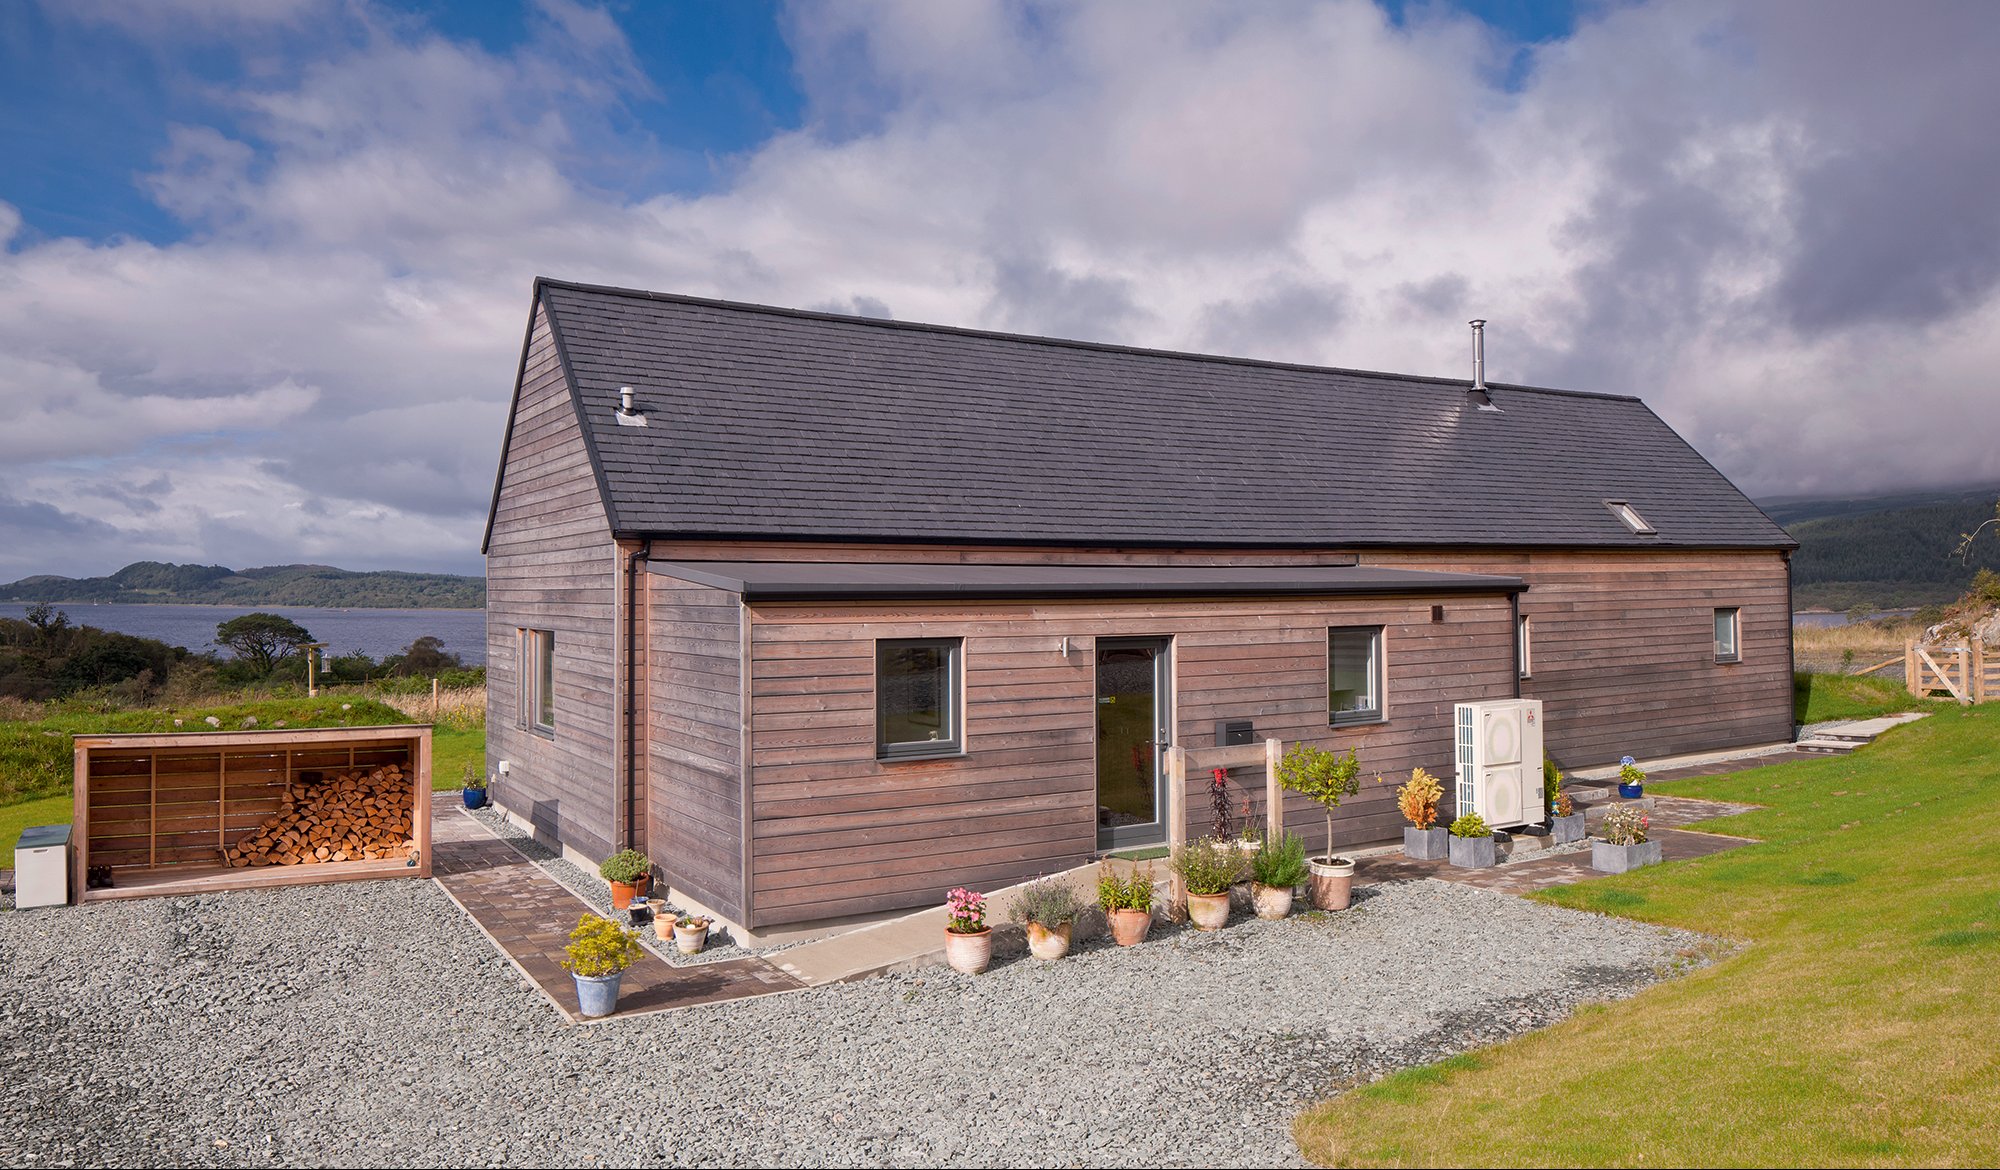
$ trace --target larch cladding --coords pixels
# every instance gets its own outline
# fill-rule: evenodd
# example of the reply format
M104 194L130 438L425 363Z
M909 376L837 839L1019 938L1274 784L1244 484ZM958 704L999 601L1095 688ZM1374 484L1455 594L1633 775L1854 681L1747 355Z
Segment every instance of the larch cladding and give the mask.
M651 622L647 661L646 767L652 853L672 887L737 922L745 921L742 795L743 791L742 604L738 594L650 573L647 612Z
M616 774L621 707L616 687L619 556L545 316L538 306L506 448L487 556L488 713L487 760L489 775L506 759L511 771L493 779L493 799L531 821L538 832L598 858L613 851L622 781ZM554 637L554 735L529 730L520 715L522 629L552 630Z

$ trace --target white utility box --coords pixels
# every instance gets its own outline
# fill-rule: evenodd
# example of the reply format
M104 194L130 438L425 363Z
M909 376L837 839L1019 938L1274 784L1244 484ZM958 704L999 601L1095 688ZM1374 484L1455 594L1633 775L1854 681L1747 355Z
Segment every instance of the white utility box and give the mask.
M1542 771L1544 753L1542 703L1538 698L1455 703L1456 814L1477 813L1494 829L1544 823L1546 816Z
M30 826L22 832L15 850L16 907L21 909L69 904L69 848L71 825Z

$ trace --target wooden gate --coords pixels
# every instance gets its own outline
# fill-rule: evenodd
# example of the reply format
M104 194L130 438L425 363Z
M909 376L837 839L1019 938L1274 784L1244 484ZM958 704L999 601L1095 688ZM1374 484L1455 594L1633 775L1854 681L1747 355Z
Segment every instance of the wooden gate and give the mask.
M1963 704L1984 702L2000 697L2000 655L1989 654L1980 641L1973 639L1926 644L1912 638L1906 643L1905 672L1909 693L1917 698L1950 697Z

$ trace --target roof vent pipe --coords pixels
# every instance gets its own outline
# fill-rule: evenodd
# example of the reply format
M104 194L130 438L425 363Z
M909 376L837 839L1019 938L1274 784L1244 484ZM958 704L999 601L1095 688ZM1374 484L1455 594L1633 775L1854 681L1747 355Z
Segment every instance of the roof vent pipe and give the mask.
M1483 330L1487 322L1483 319L1475 319L1469 322L1472 331L1473 347L1473 380L1468 392L1468 398L1479 410L1497 412L1501 409L1492 402L1484 376L1485 364Z
M619 426L648 426L646 416L635 411L634 403L634 389L629 386L620 386L619 391L620 403L615 413L615 420Z
M619 413L626 415L634 414L634 389L629 386L622 386L619 391L620 397Z

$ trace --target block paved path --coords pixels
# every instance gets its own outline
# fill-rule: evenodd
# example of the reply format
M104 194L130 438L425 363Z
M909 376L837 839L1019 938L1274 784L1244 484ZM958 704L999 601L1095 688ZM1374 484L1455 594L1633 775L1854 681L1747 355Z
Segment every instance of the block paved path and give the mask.
M503 952L513 960L571 1022L588 1022L580 1016L573 977L560 966L568 938L580 915L596 910L555 880L533 860L464 811L455 791L433 797L433 877ZM647 948L639 961L625 971L614 1019L803 988L803 983L759 957L683 966L670 965Z

